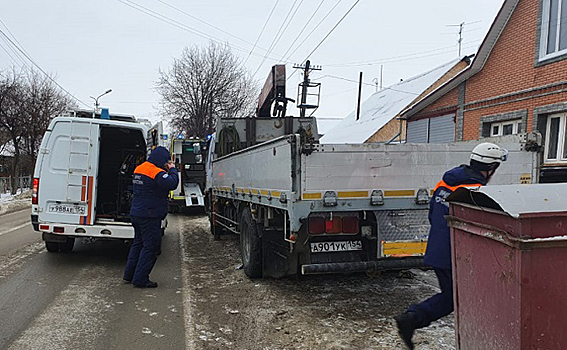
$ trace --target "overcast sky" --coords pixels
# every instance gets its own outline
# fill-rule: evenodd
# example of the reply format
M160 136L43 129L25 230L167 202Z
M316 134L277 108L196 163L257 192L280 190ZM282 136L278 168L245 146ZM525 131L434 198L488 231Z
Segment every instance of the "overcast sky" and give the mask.
M309 58L313 64L322 65L322 70L314 72L310 78L322 84L320 107L314 114L320 117L344 117L356 107L358 74L363 71L363 100L374 92L383 65L383 85L387 86L429 70L458 56L458 24L465 22L463 31L462 54L470 54L476 51L504 0L438 0L434 1L336 0L209 0L203 1L159 0L0 0L0 70L23 65L32 66L2 33L29 55L40 68L54 76L60 85L88 107L94 105L90 96L97 96L111 88L113 92L100 98L101 105L116 113L123 113L155 119L159 116L159 96L154 88L158 77L158 69L168 69L186 46L207 45L209 40L230 43L233 52L257 80L263 83L272 64L285 63L288 77L294 72L293 65ZM287 96L295 99L301 75L297 72L288 80ZM314 53L307 57L356 2L357 4ZM293 107L288 114L299 114Z

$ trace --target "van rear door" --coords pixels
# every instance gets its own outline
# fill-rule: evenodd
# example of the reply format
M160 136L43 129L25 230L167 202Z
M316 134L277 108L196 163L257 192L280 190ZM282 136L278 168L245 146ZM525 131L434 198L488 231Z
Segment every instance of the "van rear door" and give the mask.
M167 147L166 146L168 139L168 135L164 133L163 123L160 121L150 128L147 133L147 146L148 154L154 149L159 146Z
M97 156L93 145L98 139L99 127L88 120L74 120L64 119L55 123L46 147L46 154L41 166L39 194L38 198L40 210L39 217L39 222L50 222L88 225L93 223L94 215L94 207L96 191L95 187L96 165L92 158Z

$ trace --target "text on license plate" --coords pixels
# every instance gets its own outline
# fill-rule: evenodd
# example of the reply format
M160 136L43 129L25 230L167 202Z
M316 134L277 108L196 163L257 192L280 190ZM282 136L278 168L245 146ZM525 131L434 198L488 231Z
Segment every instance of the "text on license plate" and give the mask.
M335 241L333 242L319 242L311 243L311 253L327 252L350 251L362 250L362 241Z
M74 214L85 215L86 211L86 207L81 205L63 204L52 204L48 206L50 214L51 213L57 213Z

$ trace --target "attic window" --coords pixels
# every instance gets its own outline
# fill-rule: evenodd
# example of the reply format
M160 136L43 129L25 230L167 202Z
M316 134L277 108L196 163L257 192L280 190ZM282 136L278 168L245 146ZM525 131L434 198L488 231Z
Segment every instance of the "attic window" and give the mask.
M512 120L492 123L490 125L490 136L502 136L507 135L518 134L519 132L521 122L520 118L516 120Z
M543 0L541 36L540 45L540 60L543 60L555 57L567 53L567 0Z

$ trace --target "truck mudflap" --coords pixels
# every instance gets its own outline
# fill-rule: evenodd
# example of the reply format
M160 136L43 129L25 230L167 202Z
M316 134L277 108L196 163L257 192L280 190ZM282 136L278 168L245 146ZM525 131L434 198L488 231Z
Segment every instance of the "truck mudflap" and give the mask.
M414 268L422 268L426 266L423 263L423 257L419 256L413 257L406 257L398 259L394 259L390 258L372 261L356 262L327 263L311 264L301 265L301 272L303 275L314 274L332 273L345 272L343 273L362 272L370 270L404 270Z

